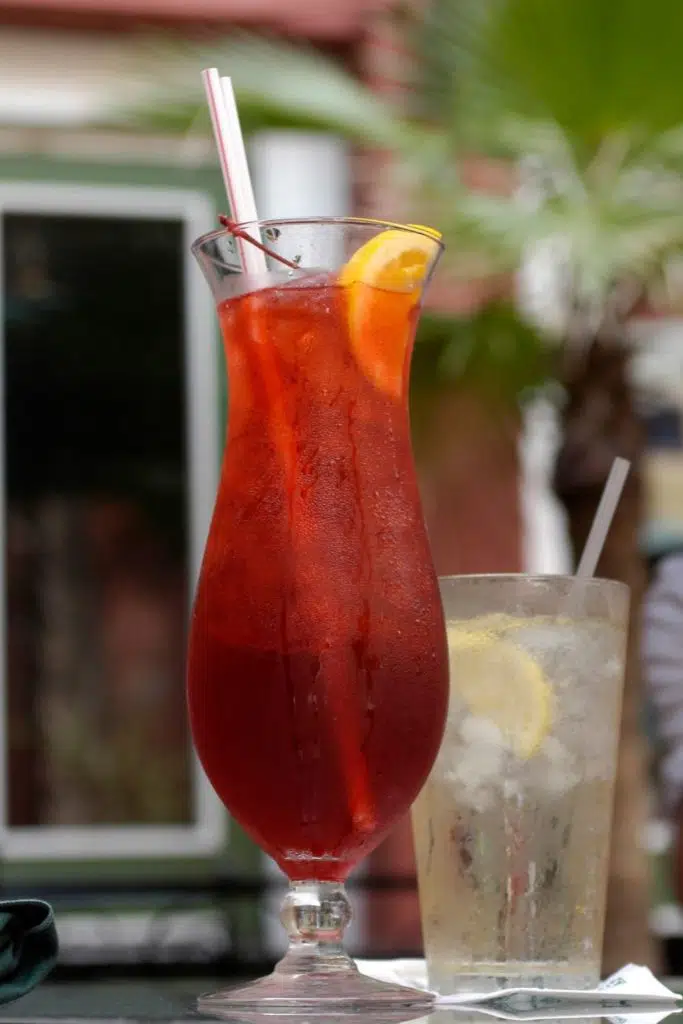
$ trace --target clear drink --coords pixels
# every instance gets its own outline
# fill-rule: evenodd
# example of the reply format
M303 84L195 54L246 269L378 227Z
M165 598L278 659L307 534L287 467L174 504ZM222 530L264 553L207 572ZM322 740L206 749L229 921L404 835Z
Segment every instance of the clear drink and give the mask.
M448 630L451 691L446 733L437 761L413 811L424 943L431 986L443 994L517 986L587 988L599 981L610 823L624 664L628 593L623 585L601 580L488 576L448 578L441 581Z

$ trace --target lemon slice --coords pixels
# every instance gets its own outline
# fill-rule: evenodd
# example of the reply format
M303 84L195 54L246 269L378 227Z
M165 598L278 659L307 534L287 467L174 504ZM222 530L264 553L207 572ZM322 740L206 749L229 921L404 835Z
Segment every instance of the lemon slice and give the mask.
M452 686L473 714L491 721L500 729L507 744L520 757L527 760L537 753L552 724L552 690L537 661L527 652L507 639L503 639L486 631L470 631L459 629L448 629L448 639Z
M419 301L425 279L438 250L440 234L433 229L407 225L426 233L421 234L396 227L379 233L356 251L340 272L338 283L346 290L350 345L357 361L368 378L380 389L398 397L403 387L403 349L405 342L403 324L408 328L408 308ZM379 296L367 286L387 292L396 292L408 297L408 305L399 306L386 296Z

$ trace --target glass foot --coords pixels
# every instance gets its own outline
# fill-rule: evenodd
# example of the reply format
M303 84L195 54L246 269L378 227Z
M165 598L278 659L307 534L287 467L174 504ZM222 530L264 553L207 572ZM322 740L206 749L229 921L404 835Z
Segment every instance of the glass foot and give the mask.
M343 887L337 883L313 882L292 883L280 916L290 938L290 947L271 975L245 985L200 997L197 1004L200 1012L214 1017L253 1020L265 1014L296 1016L337 1016L361 1012L372 1015L373 1023L382 1024L408 1020L428 1012L433 1003L433 996L429 993L373 979L361 973L352 959L342 948L342 936L350 917L350 907Z
M281 975L276 969L271 975L245 985L202 996L198 1000L197 1006L201 1013L215 1017L247 1020L267 1014L294 1016L327 1015L342 1016L361 1012L372 1016L373 1024L397 1024L429 1012L434 1000L430 993L383 982L364 976L352 965L351 971L344 970L338 973L308 971L300 975Z

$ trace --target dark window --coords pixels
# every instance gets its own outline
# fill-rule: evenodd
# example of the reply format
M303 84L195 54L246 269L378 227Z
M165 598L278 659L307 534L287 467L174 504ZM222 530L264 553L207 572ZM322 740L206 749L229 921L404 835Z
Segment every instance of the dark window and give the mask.
M178 221L10 213L3 216L4 280L5 508L9 778L8 825L184 824L192 822L192 768L184 700L184 656L188 590L187 456L185 451L183 225Z

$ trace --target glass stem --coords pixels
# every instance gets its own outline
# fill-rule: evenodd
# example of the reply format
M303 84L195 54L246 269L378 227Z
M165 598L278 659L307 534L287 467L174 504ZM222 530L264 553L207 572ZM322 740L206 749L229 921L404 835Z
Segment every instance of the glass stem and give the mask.
M289 947L285 956L275 968L277 974L286 974L358 972L355 963L343 949L343 934L351 918L351 908L342 883L306 881L292 883L283 903L280 917L289 937Z

